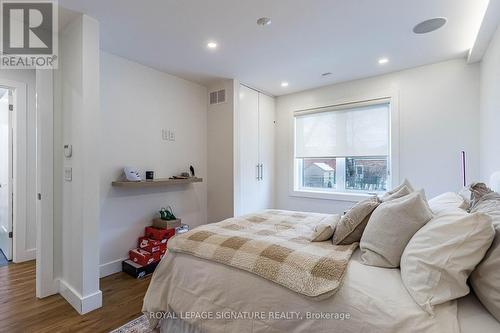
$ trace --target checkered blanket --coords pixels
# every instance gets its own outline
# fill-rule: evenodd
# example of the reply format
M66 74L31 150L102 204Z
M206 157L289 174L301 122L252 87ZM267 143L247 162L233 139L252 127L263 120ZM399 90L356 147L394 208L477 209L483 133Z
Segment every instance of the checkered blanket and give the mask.
M319 242L311 242L310 238L315 226L332 215L312 213L303 213L275 210L268 210L263 212L225 220L221 222L198 227L187 233L176 236L168 242L169 251L185 253L231 266L250 272L304 295L317 299L323 299L334 294L340 286L350 258L358 243L350 245L333 245L331 241Z

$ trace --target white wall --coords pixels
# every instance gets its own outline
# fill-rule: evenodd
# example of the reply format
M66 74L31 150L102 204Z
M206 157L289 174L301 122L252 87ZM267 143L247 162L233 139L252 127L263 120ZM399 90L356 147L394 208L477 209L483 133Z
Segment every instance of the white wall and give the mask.
M484 56L481 64L480 99L480 153L481 179L487 182L492 173L500 170L500 152L498 146L500 139L499 131L500 125L500 26L499 26Z
M400 178L408 177L417 188L424 187L429 198L445 191L461 189L460 150L467 150L469 163L468 176L469 182L479 178L479 110L479 65L467 65L465 60L459 59L421 67L376 77L339 84L279 97L277 101L276 184L276 198L277 208L284 209L340 213L353 204L349 202L292 197L289 195L290 177L290 161L292 122L293 111L334 104L340 100L353 100L387 91L397 91L399 95L400 148L399 171Z
M235 154L234 130L235 126L235 100L234 93L236 84L234 80L222 80L209 86L208 90L209 92L226 89L226 102L208 106L207 133L208 165L208 223L218 222L234 215L234 196L235 190L234 186Z
M94 166L100 170L101 215L100 220L100 249L101 277L121 270L121 261L128 256L128 250L137 247L137 239L144 234L144 227L149 225L161 207L171 206L175 214L192 227L207 223L207 89L199 85L150 68L105 52L101 52L101 130L99 146L100 155ZM204 178L204 182L200 183L159 188L135 189L114 188L110 185L112 181L119 179L125 166L138 167L144 178L144 170L154 170L156 178L166 178L189 170L190 165L194 166L197 176ZM175 131L175 141L162 141L162 129L169 129Z
M80 15L60 32L60 66L55 75L54 140L54 255L56 275L60 282L59 290L62 295L78 312L83 314L101 306L102 296L99 286L99 170L95 162L99 160L100 129L99 100L99 24L88 16ZM71 144L73 148L73 157L64 159L61 149L64 144ZM63 181L63 167L72 169L72 181Z
M26 156L27 162L27 169L26 180L27 184L26 235L16 235L16 237L24 237L26 255L24 259L29 260L35 258L36 244L36 154L36 79L35 70L10 70L2 69L0 72L0 78L14 81L26 84L27 90L27 126L26 130L27 150Z

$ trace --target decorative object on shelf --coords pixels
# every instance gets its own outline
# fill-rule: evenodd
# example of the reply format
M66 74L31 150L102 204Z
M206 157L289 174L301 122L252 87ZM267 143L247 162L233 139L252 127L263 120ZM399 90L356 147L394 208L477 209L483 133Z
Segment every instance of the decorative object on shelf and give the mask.
M191 178L189 174L190 173L184 172L179 175L173 176L169 179L187 179Z
M195 171L193 166L191 164L190 169L190 171L191 177L195 177Z
M127 181L137 182L141 181L141 178L137 169L135 168L129 167L125 167L124 170L124 174Z
M146 178L146 180L153 180L154 178L154 171L147 171L145 172Z
M182 174L178 176L173 176L168 179L177 180L188 179L191 177L187 176L183 176Z
M195 178L194 173L194 169L191 165L190 167L190 173L186 172L183 172L179 175L175 175L177 176L170 177L170 179L186 179Z
M160 219L168 221L172 220L176 220L177 219L175 215L173 213L171 206L169 206L166 208L162 207L160 211L159 210L160 215Z

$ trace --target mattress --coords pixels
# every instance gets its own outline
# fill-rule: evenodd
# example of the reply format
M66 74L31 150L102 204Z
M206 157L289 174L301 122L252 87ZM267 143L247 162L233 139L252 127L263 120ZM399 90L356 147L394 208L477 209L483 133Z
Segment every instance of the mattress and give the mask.
M333 297L320 301L312 300L251 273L221 264L180 253L169 253L158 266L146 295L143 309L147 316L158 311L169 311L167 318L156 317L151 320L154 325L159 321L163 332L328 332L460 332L457 316L457 301L449 302L436 307L434 317L430 316L414 302L402 283L399 269L390 269L367 266L360 263L359 250L353 254L341 288Z

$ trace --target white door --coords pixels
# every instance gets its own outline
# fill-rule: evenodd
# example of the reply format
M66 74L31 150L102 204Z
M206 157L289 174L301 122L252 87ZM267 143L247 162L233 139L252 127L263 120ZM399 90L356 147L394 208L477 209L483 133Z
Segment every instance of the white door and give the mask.
M9 106L11 97L8 89L0 87L0 173L0 248L8 260L12 260L12 238L9 237L9 234L12 230L12 195L11 195L12 152L11 148L12 142L12 132L11 119L9 110Z
M260 175L259 190L257 197L259 210L273 208L274 191L274 149L275 117L275 99L264 94L259 94L259 158L261 173Z
M258 154L259 147L258 140L259 131L258 102L258 92L240 84L239 95L239 131L238 135L239 141L240 167L239 173L240 181L239 210L236 214L241 215L253 212L259 209L259 201L257 197L259 187L258 174L258 163L259 165Z

